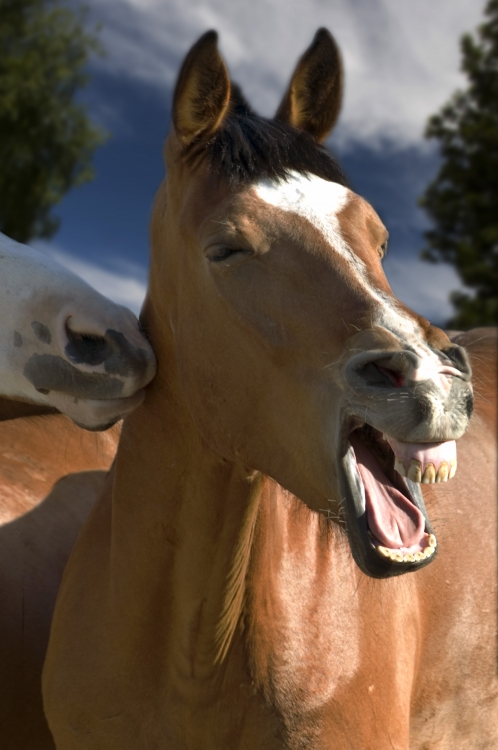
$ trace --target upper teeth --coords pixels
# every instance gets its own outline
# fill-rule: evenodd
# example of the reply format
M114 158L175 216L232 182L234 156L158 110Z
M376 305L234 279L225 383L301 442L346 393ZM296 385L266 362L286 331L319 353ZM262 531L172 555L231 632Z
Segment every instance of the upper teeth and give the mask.
M456 444L454 440L445 441L437 443L412 443L402 442L394 438L388 437L386 438L395 456L395 470L400 474L415 482L422 483L446 482L455 475L457 465L456 460Z
M412 458L407 472L402 459L395 455L395 461L394 468L401 476L406 477L412 481L425 484L445 482L454 477L456 472L457 464L456 459L453 459L448 462L444 461L439 465L437 472L433 463L428 463L425 467L422 474L422 464L419 460Z
M415 459L411 459L409 467L407 474L407 477L412 481L420 483L422 476L421 471L422 473L422 466L421 462Z

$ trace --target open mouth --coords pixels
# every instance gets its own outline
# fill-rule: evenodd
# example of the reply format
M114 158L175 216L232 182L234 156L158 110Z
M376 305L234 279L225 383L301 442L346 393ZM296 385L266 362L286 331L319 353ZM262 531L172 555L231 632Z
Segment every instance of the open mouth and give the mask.
M437 540L432 530L423 499L420 483L446 482L456 472L456 450L454 441L422 444L404 443L383 434L367 423L348 434L342 465L344 471L343 492L346 496L345 506L352 551L356 561L364 572L375 577L386 577L417 569L434 559L437 549Z

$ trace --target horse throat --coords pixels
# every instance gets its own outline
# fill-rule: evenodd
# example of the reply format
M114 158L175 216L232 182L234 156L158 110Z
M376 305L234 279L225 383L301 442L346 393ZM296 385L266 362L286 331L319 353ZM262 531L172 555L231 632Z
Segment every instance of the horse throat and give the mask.
M161 371L150 389L144 403L125 423L116 461L112 494L112 544L110 552L110 580L120 583L112 592L132 600L117 609L130 626L129 608L146 628L150 628L162 642L157 648L165 652L165 664L177 663L180 672L190 676L210 678L224 660L238 626L244 605L245 583L258 511L262 478L260 474L224 460L212 453L198 433L174 384L161 382Z

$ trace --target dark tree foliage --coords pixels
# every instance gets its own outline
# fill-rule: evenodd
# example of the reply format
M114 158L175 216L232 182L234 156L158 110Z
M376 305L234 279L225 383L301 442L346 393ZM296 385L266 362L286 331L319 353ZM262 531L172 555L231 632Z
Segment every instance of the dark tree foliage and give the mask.
M75 101L75 95L88 81L85 69L89 54L100 49L96 39L84 30L84 11L77 13L60 5L59 0L0 0L0 231L21 242L37 237L49 238L56 230L60 221L51 214L51 209L70 188L93 178L91 158L96 147L103 139L103 133L89 121L84 107Z
M434 222L434 228L426 233L426 247L421 254L423 258L433 262L444 261L454 264L464 284L474 291L473 295L453 292L451 299L457 313L448 325L455 328L469 328L476 325L498 325L498 0L490 0L485 9L486 21L478 30L476 38L466 34L461 40L462 68L468 78L469 84L465 91L457 92L440 113L430 118L425 137L439 140L442 162L439 172L422 197L420 202Z

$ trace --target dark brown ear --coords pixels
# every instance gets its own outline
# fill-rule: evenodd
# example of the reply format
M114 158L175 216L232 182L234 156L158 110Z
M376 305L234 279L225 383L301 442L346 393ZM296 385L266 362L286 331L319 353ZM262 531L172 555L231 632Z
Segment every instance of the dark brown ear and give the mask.
M343 86L343 69L339 49L333 37L327 29L321 28L317 32L312 43L298 62L288 89L274 118L289 123L295 127L310 132L320 143L328 136L336 121L341 107Z
M214 31L208 31L196 42L187 55L181 69L176 86L173 101L173 124L177 135L183 147L187 148L192 142L202 136L208 137L219 127L227 111L230 98L230 82L227 69L217 47L218 34Z

